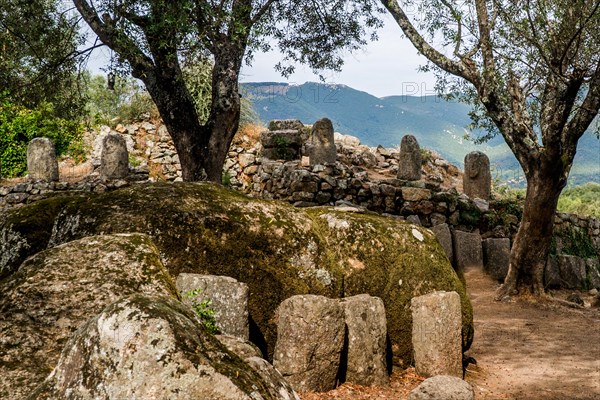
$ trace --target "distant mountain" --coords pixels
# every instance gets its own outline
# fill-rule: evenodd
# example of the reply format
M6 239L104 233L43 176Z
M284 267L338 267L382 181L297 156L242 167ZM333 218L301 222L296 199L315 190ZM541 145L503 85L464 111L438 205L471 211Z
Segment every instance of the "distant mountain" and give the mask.
M446 101L437 96L393 96L380 98L344 85L330 85L318 83L307 83L300 85L272 82L241 84L244 93L252 102L261 120L266 123L274 119L299 119L307 125L323 117L331 118L336 131L356 136L365 144L371 146L382 145L386 147L398 146L404 134L412 134L416 136L421 146L438 152L449 161L462 167L464 156L469 152L475 150L483 151L490 157L495 177L504 180L518 180L523 177L519 164L500 136L480 145L464 139L467 134L477 137L480 132L471 132L466 128L470 123L468 105ZM571 177L571 184L579 184L591 181L600 182L600 142L593 134L586 134L580 141Z

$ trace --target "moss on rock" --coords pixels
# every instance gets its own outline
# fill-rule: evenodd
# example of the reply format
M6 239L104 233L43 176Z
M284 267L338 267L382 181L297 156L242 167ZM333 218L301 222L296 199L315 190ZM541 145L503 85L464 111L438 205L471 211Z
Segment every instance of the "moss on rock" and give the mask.
M178 294L173 281L161 262L159 252L147 235L133 234L94 236L67 243L39 253L25 261L17 272L6 278L0 285L0 309L3 316L0 320L0 353L2 357L0 361L0 398L20 399L25 396L46 377L55 366L63 346L75 330L92 316L122 296L134 293L158 294L177 298Z
M392 219L370 214L347 213L331 208L298 209L280 202L252 200L240 194L215 185L202 183L138 185L91 197L86 202L67 202L56 216L48 243L53 245L93 234L108 233L143 232L153 237L167 268L173 277L182 272L226 275L248 284L250 289L249 310L255 326L253 339L271 356L276 336L276 327L273 320L275 309L283 300L293 295L309 293L335 297L365 293L381 297L386 305L390 335L398 359L407 362L411 359L411 343L410 298L435 290L458 291L463 303L463 347L468 348L472 339L472 310L464 289L431 232ZM29 206L31 213L44 204L40 202Z

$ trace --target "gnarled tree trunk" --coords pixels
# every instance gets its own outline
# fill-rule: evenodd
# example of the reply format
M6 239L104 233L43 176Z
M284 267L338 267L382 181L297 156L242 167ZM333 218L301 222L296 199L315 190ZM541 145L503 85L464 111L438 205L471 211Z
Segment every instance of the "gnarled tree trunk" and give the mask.
M520 293L527 291L536 295L541 295L545 293L544 280L544 272L550 248L554 222L554 217L559 197L566 182L564 175L557 165L561 163L552 163L547 160L541 163L541 168L533 169L527 178L527 190L521 223L511 250L509 271L502 286L498 291L496 298L500 299L505 296Z

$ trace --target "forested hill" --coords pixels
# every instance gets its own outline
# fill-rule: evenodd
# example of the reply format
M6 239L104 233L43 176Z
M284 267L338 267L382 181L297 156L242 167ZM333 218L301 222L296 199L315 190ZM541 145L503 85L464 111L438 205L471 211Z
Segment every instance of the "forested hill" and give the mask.
M274 119L298 118L307 125L325 116L332 120L336 131L356 136L365 144L372 146L381 145L391 147L398 145L403 135L412 134L416 136L421 146L436 150L447 160L462 166L464 155L473 150L482 150L490 157L496 176L508 181L522 176L518 163L500 136L482 145L477 145L465 139L470 121L468 116L469 106L459 103L446 101L437 96L393 96L380 98L344 85L331 85L316 83L307 83L300 85L289 85L285 83L264 82L242 84L245 95L251 100L261 120L266 123ZM600 182L600 141L592 134L588 133L580 141L577 154L571 175L571 184L579 184L591 181ZM473 132L475 138L479 132Z

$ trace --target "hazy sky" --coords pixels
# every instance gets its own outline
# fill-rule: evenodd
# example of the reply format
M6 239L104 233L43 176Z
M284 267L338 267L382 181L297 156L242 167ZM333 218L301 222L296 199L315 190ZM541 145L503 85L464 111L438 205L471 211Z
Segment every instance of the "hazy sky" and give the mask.
M419 55L410 42L401 36L401 30L391 18L386 16L384 27L378 32L379 40L375 42L369 42L365 49L346 56L342 72L338 73L325 72L328 83L343 84L369 93L381 97L392 95L434 94L434 78L432 74L417 71L418 66L426 63L424 57ZM245 82L256 82L271 81L301 84L307 81L318 81L318 77L311 72L310 68L296 66L296 73L286 80L273 67L282 57L275 52L257 54L251 67L243 67L240 81Z
M324 72L328 83L343 84L369 93L376 96L434 94L434 79L432 74L417 71L418 65L425 65L425 58L419 55L410 42L401 36L401 30L391 18L386 15L384 27L378 32L379 40L375 42L369 42L364 49L346 56L342 73ZM296 67L296 73L286 80L274 68L275 64L282 59L278 52L256 53L252 66L244 66L240 80L244 82L261 82L265 81L286 82L293 84L301 84L307 81L318 81L318 77L312 73L310 69L300 65ZM105 73L100 69L108 67L110 56L110 50L104 47L92 53L88 66L94 73ZM90 33L89 40L93 40L94 35Z

